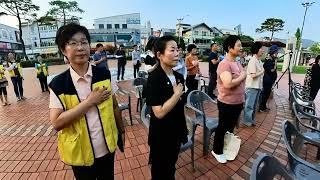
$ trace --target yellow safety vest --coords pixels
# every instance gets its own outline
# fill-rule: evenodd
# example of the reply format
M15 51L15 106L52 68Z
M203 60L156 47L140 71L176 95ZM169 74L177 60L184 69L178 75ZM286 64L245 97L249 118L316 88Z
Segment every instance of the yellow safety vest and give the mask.
M58 132L58 148L61 160L67 164L75 166L89 166L93 165L95 157L91 140L86 116L82 116L80 119L73 121L73 123ZM68 70L55 77L51 82L49 86L59 99L62 104L65 111L69 110L77 106L80 102L79 98L70 74L70 68ZM104 134L104 138L109 152L113 153L116 149L118 140L118 131L114 115L112 98L109 99L98 105L97 107ZM111 90L111 85L110 81L111 77L110 72L104 68L97 68L92 65L92 89L104 86Z
M17 63L18 70L20 74L21 77L23 77L22 72L22 68L20 64L21 63ZM17 76L14 71L15 70L10 70L9 73L10 77L16 77ZM9 65L10 67L12 63L9 63Z
M5 69L3 66L4 65L0 65L0 71L3 71L4 73ZM5 75L0 73L0 80L6 77L5 76Z
M37 62L35 66L37 71L37 77L42 71L44 74L44 76L48 76L48 73L47 68L48 68L46 64L45 63L39 64Z

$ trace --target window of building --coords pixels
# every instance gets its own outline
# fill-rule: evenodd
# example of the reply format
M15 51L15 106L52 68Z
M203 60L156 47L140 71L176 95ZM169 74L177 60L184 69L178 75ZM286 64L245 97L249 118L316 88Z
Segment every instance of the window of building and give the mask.
M206 31L202 31L202 36L207 36L207 32Z
M104 24L99 24L99 29L104 29Z
M122 29L127 29L127 24L122 24Z
M112 24L107 24L107 29L112 29Z
M198 31L194 31L194 35L198 35L200 33Z
M120 25L119 24L115 24L115 29L120 29Z

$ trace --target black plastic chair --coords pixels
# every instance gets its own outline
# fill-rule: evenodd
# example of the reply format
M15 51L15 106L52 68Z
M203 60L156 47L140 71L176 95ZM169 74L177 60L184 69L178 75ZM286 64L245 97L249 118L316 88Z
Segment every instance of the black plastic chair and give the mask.
M196 125L190 116L189 110L192 110L192 108L191 108L186 105L185 108L185 115L188 131L188 139L187 143L183 144L182 143L180 149L180 153L183 152L188 151L186 150L191 149L191 158L193 170L195 170L194 165L194 139L196 127ZM144 104L144 105L141 111L141 120L146 128L149 128L151 115L150 117L151 109L151 107ZM150 160L149 163L150 165Z
M289 169L291 173L295 175L295 179L303 179L314 180L318 180L320 176L320 168L319 164L314 164L306 161L299 157L300 151L301 150L304 143L312 143L310 144L314 143L309 141L311 140L307 138L300 133L298 131L294 126L293 124L286 120L282 123L282 135L287 149L288 155Z
M138 77L147 79L148 77L148 73L145 71L139 71L138 73Z
M296 118L295 125L298 131L306 138L313 142L313 145L318 146L317 159L320 159L320 131L319 127L320 123L320 117L318 117L309 113L309 111L307 112L305 112L306 107L302 105L300 105L295 102L293 102L293 110Z
M147 84L147 79L145 78L137 78L133 80L132 84L135 90L135 94L137 99L136 111L139 112L141 112L142 107L144 102L143 93L143 88L144 90Z
M200 79L200 91L202 91L206 93L207 95L208 93L208 85L206 83L205 78L209 78L207 77L205 77L201 76Z
M187 100L188 107L192 108L195 111L196 115L195 120L194 120L196 125L199 125L203 127L203 155L207 155L209 150L210 138L212 134L216 129L218 125L218 117L208 117L205 112L204 105L206 105L211 108L217 107L216 102L210 98L207 94L203 92L198 90L194 90L189 93Z
M122 111L126 110L126 108L129 112L129 116L131 125L133 125L132 119L131 106L131 97L129 93L124 92L122 92L128 96L128 102L120 103L118 105L119 109L122 115Z
M279 162L276 158L271 155L265 154L265 153L258 156L253 163L251 171L250 180L272 180L277 176L281 176L286 180L292 180L294 179L293 175L289 172L288 171L284 165Z

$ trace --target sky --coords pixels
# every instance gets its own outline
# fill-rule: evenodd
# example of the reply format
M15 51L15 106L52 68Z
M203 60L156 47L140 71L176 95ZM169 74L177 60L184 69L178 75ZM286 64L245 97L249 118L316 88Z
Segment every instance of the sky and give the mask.
M174 29L178 18L184 17L183 23L196 24L204 22L211 27L214 26L220 28L232 29L241 23L243 34L251 36L255 38L270 36L270 33L256 33L255 29L259 27L264 20L268 18L279 18L285 21L284 27L284 31L274 34L278 38L287 38L294 35L298 27L302 28L303 16L306 9L300 4L307 0L219 0L164 0L158 1L148 0L77 0L79 7L86 12L80 15L83 19L79 22L89 28L93 28L93 19L98 18L116 15L132 13L140 13L142 24L150 20L152 25L155 29L166 28L170 28ZM320 0L312 0L316 2L308 9L303 34L303 39L309 39L320 42ZM40 6L39 16L44 15L49 8L48 0L32 0L34 4ZM0 18L0 23L16 27L18 23L15 17L4 16Z

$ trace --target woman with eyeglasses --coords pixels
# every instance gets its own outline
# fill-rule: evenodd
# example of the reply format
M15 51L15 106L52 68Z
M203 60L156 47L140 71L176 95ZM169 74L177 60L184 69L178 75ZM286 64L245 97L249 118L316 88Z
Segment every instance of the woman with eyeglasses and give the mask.
M77 24L69 24L59 28L56 37L56 43L59 49L68 61L70 65L68 69L57 76L49 83L50 91L50 120L53 126L58 132L58 148L61 160L65 163L72 166L73 172L77 180L114 179L114 163L115 151L118 143L123 143L124 129L117 101L114 94L114 90L111 86L111 78L110 71L104 67L100 68L89 64L90 48L90 38L88 30L84 27ZM119 146L120 150L123 147Z

